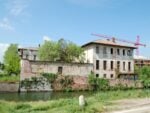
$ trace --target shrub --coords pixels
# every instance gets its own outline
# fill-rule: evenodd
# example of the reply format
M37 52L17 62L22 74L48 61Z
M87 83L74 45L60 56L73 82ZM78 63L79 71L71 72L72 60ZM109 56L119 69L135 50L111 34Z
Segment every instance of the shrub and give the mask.
M53 83L57 77L57 75L52 73L42 73L42 76L46 78L50 83Z
M73 82L73 77L69 76L62 76L58 78L60 80L58 80L60 84L61 84L63 88L65 88L66 91L71 91L72 90L71 86Z
M150 76L150 67L144 66L146 67L141 68L139 72L140 75L140 79L143 84L144 87L146 88L150 88L150 78L149 80Z
M101 78L97 78L93 72L91 72L88 77L88 81L91 86L93 90L107 90L109 87L109 81L106 79Z
M32 87L36 88L38 85L42 86L43 84L44 78L42 77L31 77L33 78L28 79L30 78L27 78L21 81L21 87L24 87L28 89L29 88L34 88Z

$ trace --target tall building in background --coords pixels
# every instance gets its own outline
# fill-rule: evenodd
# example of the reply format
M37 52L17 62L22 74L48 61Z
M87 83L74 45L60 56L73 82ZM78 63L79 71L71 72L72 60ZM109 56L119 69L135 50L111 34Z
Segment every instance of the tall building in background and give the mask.
M82 46L84 48L85 52L85 63L93 63L94 67L94 72L96 75L96 77L105 78L111 79L119 77L126 77L126 76L130 77L130 75L134 75L134 65L133 52L136 47L122 44L118 43L114 40L98 40L94 41L87 43Z

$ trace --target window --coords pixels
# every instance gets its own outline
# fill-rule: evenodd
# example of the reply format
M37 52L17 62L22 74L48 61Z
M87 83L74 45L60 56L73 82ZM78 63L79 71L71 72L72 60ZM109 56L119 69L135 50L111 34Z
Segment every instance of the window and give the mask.
M36 55L34 55L34 59L32 60L36 60Z
M63 68L64 67L58 67L58 73L61 74L62 74Z
M120 61L117 61L117 69L120 69Z
M123 48L123 56L125 56L125 50Z
M106 74L104 74L103 77L106 78Z
M99 76L99 74L96 74L96 78L100 77Z
M114 66L113 61L111 61L111 70L113 70Z
M106 70L107 66L107 61L103 61L103 69Z
M110 49L111 54L113 54L113 48Z
M100 47L96 46L96 53L99 54L99 48Z
M103 54L107 54L107 48L105 47L103 47Z
M110 76L112 79L114 75L112 74Z
M131 71L131 62L128 62L128 70Z
M99 70L99 60L96 60L96 70Z
M120 49L117 49L117 55L120 55Z
M26 55L26 59L29 59L29 55L27 53Z
M125 62L123 62L123 69L125 72Z
M132 56L132 51L130 50L128 50L127 54L128 56Z

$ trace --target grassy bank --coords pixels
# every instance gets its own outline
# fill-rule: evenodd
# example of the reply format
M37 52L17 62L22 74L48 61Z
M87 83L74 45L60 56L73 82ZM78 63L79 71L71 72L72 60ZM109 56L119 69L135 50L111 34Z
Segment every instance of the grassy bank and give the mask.
M77 97L73 98L63 99L47 101L26 102L16 102L0 101L0 113L100 113L106 110L105 107L105 106L113 104L110 102L114 100L124 99L135 98L139 98L150 97L150 91L148 90L129 90L123 91L117 90L119 91L113 91L99 92L95 93L91 96L87 97L86 100L88 105L83 109L81 109L78 105L78 99Z
M18 82L20 80L19 77L20 76L0 76L0 82Z

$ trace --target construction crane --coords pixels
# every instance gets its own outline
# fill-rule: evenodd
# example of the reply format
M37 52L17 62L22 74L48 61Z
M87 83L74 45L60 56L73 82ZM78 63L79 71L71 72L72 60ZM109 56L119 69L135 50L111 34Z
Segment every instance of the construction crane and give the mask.
M98 34L92 33L91 35L104 38L107 39L117 40L118 41L127 43L132 44L137 47L136 51L136 55L139 56L139 46L143 46L146 47L146 45L141 43L140 42L140 36L137 36L136 42L128 41L126 40L113 37L112 37L105 35Z

